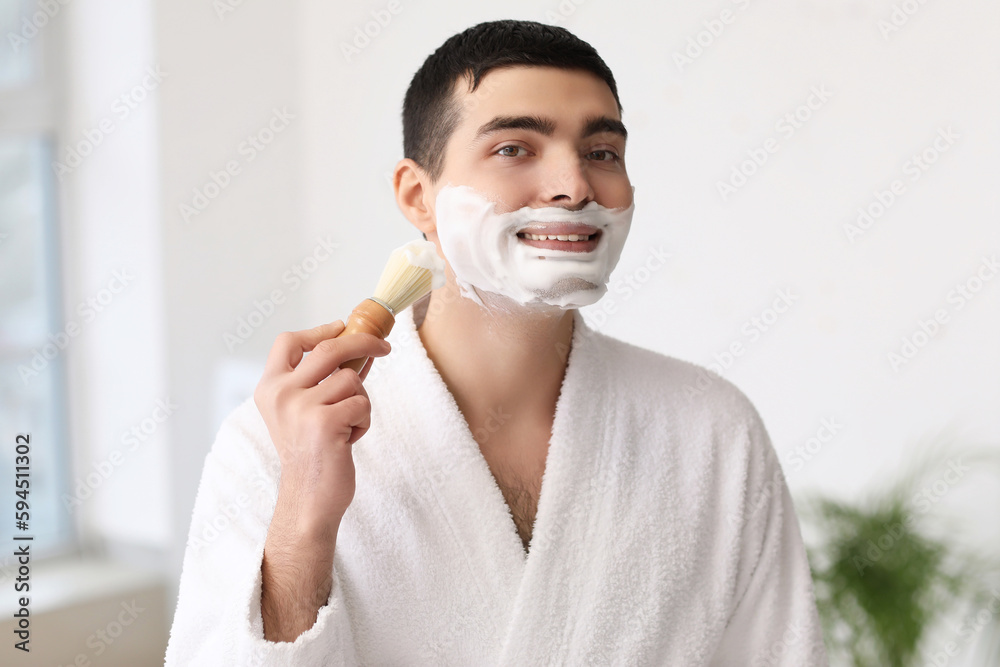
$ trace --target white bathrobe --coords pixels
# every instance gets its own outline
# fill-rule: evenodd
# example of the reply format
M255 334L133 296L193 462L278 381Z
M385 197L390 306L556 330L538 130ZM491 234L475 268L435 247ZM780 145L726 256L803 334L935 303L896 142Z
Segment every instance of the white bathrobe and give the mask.
M262 552L276 497L280 463L252 398L227 417L207 458L195 506L166 661L168 667L387 665L533 666L538 665L811 666L827 664L800 530L779 463L758 414L745 396L730 383L693 365L624 343L589 328L576 311L571 351L556 411L530 549L526 554L506 503L459 409L416 334L412 309L401 314L389 339L394 350L374 367L365 383L372 402L372 427L353 447L358 491L340 526L333 567L333 588L314 625L290 644L264 640L260 607Z

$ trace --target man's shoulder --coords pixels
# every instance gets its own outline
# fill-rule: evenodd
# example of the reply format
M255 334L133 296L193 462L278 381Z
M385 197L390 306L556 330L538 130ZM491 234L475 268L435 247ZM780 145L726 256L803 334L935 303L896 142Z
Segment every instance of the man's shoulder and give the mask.
M594 331L593 340L599 355L604 359L609 381L630 396L630 400L664 402L692 411L706 410L716 413L735 414L757 418L757 413L749 398L732 382L703 366L655 351Z

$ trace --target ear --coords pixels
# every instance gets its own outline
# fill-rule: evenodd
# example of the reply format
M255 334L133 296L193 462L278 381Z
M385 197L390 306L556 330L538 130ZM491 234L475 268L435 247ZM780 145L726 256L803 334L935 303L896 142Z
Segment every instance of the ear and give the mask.
M418 230L425 234L431 234L436 232L436 217L429 200L432 195L432 190L429 176L415 161L409 158L404 158L394 167L393 184L397 204L404 215Z

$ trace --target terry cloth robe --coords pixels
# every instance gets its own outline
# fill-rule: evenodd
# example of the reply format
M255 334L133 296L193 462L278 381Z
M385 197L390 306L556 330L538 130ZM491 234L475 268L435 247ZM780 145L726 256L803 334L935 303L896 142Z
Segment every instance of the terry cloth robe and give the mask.
M227 417L205 462L195 505L166 660L167 667L378 665L534 666L546 665L795 666L827 665L801 532L779 463L757 412L739 389L700 367L627 344L589 328L576 310L567 367L557 405L530 548L526 553L505 500L460 410L422 346L410 308L401 313L390 336L393 351L373 368L365 383L372 402L372 428L353 446L357 492L340 526L333 565L333 588L314 625L291 643L264 640L260 607L262 553L277 494L280 464L262 418L251 398Z

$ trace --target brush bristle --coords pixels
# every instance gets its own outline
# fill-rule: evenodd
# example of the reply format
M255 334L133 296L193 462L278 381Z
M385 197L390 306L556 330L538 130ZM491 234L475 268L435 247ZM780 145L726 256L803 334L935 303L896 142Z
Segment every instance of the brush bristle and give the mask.
M375 290L374 296L388 304L396 315L431 291L434 275L432 270L410 264L405 248L397 248L391 255L385 267Z

